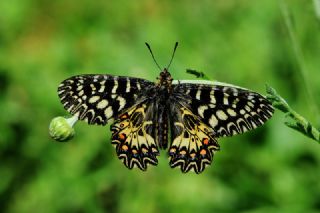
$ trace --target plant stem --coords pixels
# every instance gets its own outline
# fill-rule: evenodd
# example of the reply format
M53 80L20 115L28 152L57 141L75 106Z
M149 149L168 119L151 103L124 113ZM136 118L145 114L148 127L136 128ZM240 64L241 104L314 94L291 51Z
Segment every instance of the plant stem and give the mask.
M319 130L312 125L309 121L292 109L289 105L276 91L276 90L271 87L267 85L266 84L266 89L268 94L267 98L272 104L275 108L285 113L285 117L291 119L284 121L285 125L291 128L320 143L320 134Z
M313 112L317 121L320 120L319 113L316 106L316 102L312 93L312 91L310 87L310 84L308 84L308 74L307 76L308 71L301 48L296 37L293 27L292 21L288 7L285 1L286 0L279 0L281 9L287 29L288 29L289 36L292 44L293 45L294 53L296 57L300 72L303 83L306 89L308 99L309 99L311 111ZM319 0L315 0L313 1L318 1L318 4L320 4Z

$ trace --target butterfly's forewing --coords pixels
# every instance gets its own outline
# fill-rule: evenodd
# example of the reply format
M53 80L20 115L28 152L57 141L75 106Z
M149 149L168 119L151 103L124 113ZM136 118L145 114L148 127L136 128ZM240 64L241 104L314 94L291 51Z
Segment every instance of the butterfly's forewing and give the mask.
M73 115L77 116L79 120L84 120L90 124L94 124L105 125L109 119L116 117L120 112L125 110L133 105L138 93L146 87L154 84L144 79L115 76L109 75L90 74L88 75L84 75L74 76L65 80L59 85L58 92L61 101L67 111Z
M201 121L199 117L193 114L188 108L184 106L183 100L179 100L183 103L176 103L171 114L171 134L172 142L170 147L168 151L170 159L170 166L175 167L179 166L182 172L187 172L191 170L197 173L201 173L205 168L205 166L211 164L214 155L214 151L219 149L219 146L215 138L214 131L211 127Z
M255 92L246 89L231 85L218 82L212 85L206 84L180 83L178 82L175 86L176 93L180 93L187 94L187 99L189 99L189 105L192 112L200 117L203 122L213 128L215 132L215 137L230 136L243 133L256 128L266 122L272 115L274 110L270 102L261 95Z
M120 115L118 119L113 123L111 127L112 133L112 144L115 145L116 151L119 159L122 159L125 166L131 169L136 166L142 170L147 170L147 164L157 165L158 162L156 156L159 155L158 147L155 141L155 136L153 116L154 116L152 105L145 103L147 102L142 102L135 105Z

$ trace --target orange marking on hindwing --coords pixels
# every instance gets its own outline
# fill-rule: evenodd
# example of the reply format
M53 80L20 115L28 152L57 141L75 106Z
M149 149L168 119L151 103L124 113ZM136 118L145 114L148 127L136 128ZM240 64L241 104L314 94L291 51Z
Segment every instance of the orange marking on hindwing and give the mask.
M208 138L204 138L203 140L203 144L206 145L210 144L209 143L209 139Z
M193 160L194 159L196 155L195 153L191 153L190 156Z
M186 151L184 150L183 150L179 152L179 154L184 155L186 155Z
M128 146L127 145L123 145L121 148L123 149L121 150L127 151L128 150Z
M122 119L123 120L128 118L128 115L126 113L122 115L121 114L120 119Z
M119 134L119 138L122 142L123 141L126 139L126 135L124 133L120 133L122 134Z
M206 155L207 153L205 149L203 149L200 151L200 155Z
M175 148L171 148L169 152L171 153L175 153L176 151L176 149Z

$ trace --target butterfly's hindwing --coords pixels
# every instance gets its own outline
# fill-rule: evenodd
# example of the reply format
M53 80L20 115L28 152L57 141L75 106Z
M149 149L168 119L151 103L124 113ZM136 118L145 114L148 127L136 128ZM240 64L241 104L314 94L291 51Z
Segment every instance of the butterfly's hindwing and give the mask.
M220 85L192 84L177 84L175 88L176 92L187 94L187 99L189 99L189 104L193 113L201 117L204 123L212 127L215 132L215 137L230 136L243 133L256 128L266 122L272 116L274 109L269 101L259 94L240 87L234 87L230 85Z
M77 116L79 120L84 120L91 124L96 124L105 125L109 119L117 116L122 111L133 105L138 94L141 90L154 83L142 79L125 77L106 75L91 75L83 75L75 76L65 80L59 85L58 92L61 101L67 111L73 115Z
M172 142L170 147L168 151L170 159L170 166L175 167L179 166L182 172L187 172L191 170L195 171L197 173L201 173L205 169L206 165L210 165L213 159L214 151L219 150L219 145L214 137L214 133L213 129L201 121L199 117L195 115L187 108L178 104L172 113L171 122L171 136Z
M115 145L117 155L129 169L131 169L136 166L142 170L147 170L147 164L158 165L157 157L159 154L158 147L155 141L154 127L152 115L149 110L152 110L145 103L141 103L134 106L120 115L118 119L113 123L111 127L112 133L112 144Z

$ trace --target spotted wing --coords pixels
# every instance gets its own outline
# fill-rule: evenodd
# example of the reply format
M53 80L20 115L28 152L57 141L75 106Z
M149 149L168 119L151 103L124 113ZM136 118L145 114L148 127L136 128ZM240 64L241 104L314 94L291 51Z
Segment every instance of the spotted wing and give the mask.
M108 75L91 74L87 75L78 75L65 80L59 85L58 92L60 99L66 110L73 115L77 116L79 120L84 120L90 124L94 124L105 125L109 119L117 116L122 111L133 105L140 91L154 83L141 79Z
M213 128L216 137L229 136L240 134L258 127L265 123L272 115L274 110L270 102L261 95L255 92L235 86L218 82L215 82L213 85L205 84L179 83L175 85L175 93L182 94L186 94L185 99L189 100L190 110L196 115L200 117L203 122Z
M206 165L210 165L213 159L214 151L219 150L219 146L215 138L215 134L213 129L202 121L199 117L191 112L191 110L181 104L176 104L172 113L171 114L171 135L172 141L171 145L169 149L170 165L172 167L180 167L181 171L184 172L193 171L197 173L201 173L205 169Z
M115 146L117 155L130 170L135 166L142 170L147 170L147 164L156 165L158 162L156 157L159 155L158 147L155 141L155 133L153 119L153 106L143 102L132 107L120 115L117 120L113 123L111 127L112 135L112 144Z

